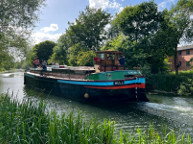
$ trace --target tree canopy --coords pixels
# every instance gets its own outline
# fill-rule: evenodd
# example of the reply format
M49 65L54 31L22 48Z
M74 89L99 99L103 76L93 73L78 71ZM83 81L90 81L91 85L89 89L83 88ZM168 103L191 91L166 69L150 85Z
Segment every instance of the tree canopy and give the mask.
M0 59L1 63L0 65L0 69L4 67L3 65L5 65L2 63L7 63L9 55L9 49L10 47L14 47L18 50L20 50L25 53L26 48L28 44L27 41L27 36L29 33L28 28L31 28L38 17L38 12L44 1L45 0L1 0L0 3Z
M69 27L66 31L66 33L59 38L57 46L54 48L54 52L50 61L59 61L60 63L64 63L72 65L81 65L82 63L78 61L77 56L78 58L78 53L82 51L84 52L93 51L99 50L102 44L102 41L106 40L105 39L105 29L104 31L105 26L109 23L110 19L110 14L100 9L97 9L86 7L85 11L82 11L79 16L75 21L74 23L69 23Z
M46 61L49 59L53 52L53 48L57 45L53 42L51 41L46 40L48 41L45 41L35 45L32 49L33 51L33 55L32 59L39 59L41 61L45 60Z
M125 52L128 59L126 59L127 66L130 68L137 66L144 67L149 67L152 73L165 72L168 68L168 57L175 55L175 59L177 59L177 47L181 40L186 41L192 41L193 35L193 25L191 17L192 11L192 0L179 0L177 4L169 11L166 9L162 11L158 11L157 4L154 3L154 1L144 2L138 5L125 7L122 12L116 15L112 22L112 26L111 31L115 31L114 38L107 42L103 49L120 49ZM177 60L175 60L176 69L178 66Z
M104 36L101 34L104 34L104 28L109 22L110 18L110 14L100 9L97 9L86 7L85 12L81 12L78 18L78 19L75 20L75 23L69 23L70 25L68 30L70 31L72 36L74 36L74 42L77 43L81 43L83 46L84 44L85 49L90 50L98 50L100 47L101 43L104 39Z
M138 5L132 6L128 6L124 8L122 12L117 15L113 21L113 25L117 25L121 32L126 35L129 35L132 40L138 41L138 40L147 36L150 34L155 33L158 29L159 25L160 27L159 23L161 20L161 12L158 11L157 6L153 1L149 1L151 2L144 2Z
M175 6L169 11L167 16L168 18L168 23L171 28L172 30L173 28L173 41L172 41L174 44L174 63L176 71L176 74L178 74L178 68L179 66L177 54L177 48L179 43L180 45L180 41L187 42L192 42L193 38L193 20L191 17L193 13L193 1L191 0L179 0Z
M116 37L108 42L102 49L114 49L118 48L118 50L125 52L126 56L126 63L128 68L138 67L137 66L149 68L152 73L156 73L165 70L165 64L164 60L169 54L170 56L172 52L170 44L168 41L168 33L171 36L165 17L167 12L163 11L163 12L158 11L157 5L152 1L148 2L144 2L138 5L134 6L129 6L125 7L121 13L117 14L112 23L112 27L114 27L116 31L119 30L120 34Z
M56 61L72 65L80 65L85 63L79 61L81 55L83 59L87 57L85 56L92 53L88 52L92 50L94 51L99 50L101 46L104 51L104 49L119 50L126 54L126 63L129 69L137 66L149 68L150 72L153 73L163 72L168 70L168 57L173 55L176 53L179 42L182 38L190 41L193 35L192 32L192 21L190 17L192 10L191 5L193 1L187 0L179 0L176 6L173 6L171 10L166 9L162 11L158 11L157 5L154 1L144 2L140 4L133 6L128 6L124 8L122 12L118 13L114 18L111 23L111 27L108 31L109 36L105 33L104 28L110 21L111 15L100 9L92 9L86 6L85 12L81 12L78 18L74 23L69 23L69 28L67 29L65 34L61 36L56 47L54 49L54 53L52 56L52 61ZM107 36L110 39L107 42ZM103 47L103 42L105 44ZM93 64L89 62L87 63Z
M154 1L144 2L134 6L128 6L126 7L112 19L111 15L108 12L101 9L97 9L86 7L84 11L80 12L78 18L72 23L69 22L69 26L64 34L58 39L57 44L49 41L46 41L34 46L33 51L28 54L33 59L38 58L41 60L49 60L49 62L56 62L61 64L74 65L92 65L92 61L95 51L107 49L123 51L126 55L126 59L125 60L127 67L131 69L138 66L149 69L151 73L163 72L167 70L167 64L166 60L170 56L174 56L175 61L176 73L178 68L177 48L180 41L189 42L193 41L193 20L192 16L193 10L193 0L178 0L177 4L169 10L158 11L157 5ZM27 45L26 36L29 32L25 30L32 26L37 18L38 14L37 12L45 0L33 0L35 1L27 0L1 0L0 5L2 9L0 9L0 60L5 62L8 58L12 58L9 54L9 47L16 47L24 52L29 50L26 49ZM10 64L0 63L0 68ZM112 25L110 29L105 28L108 24Z
M0 31L3 32L4 32L10 29L8 28L15 27L21 27L25 28L30 27L34 24L34 20L38 19L37 12L44 1L44 0L6 0L1 0L0 3L0 8L1 6L0 13Z

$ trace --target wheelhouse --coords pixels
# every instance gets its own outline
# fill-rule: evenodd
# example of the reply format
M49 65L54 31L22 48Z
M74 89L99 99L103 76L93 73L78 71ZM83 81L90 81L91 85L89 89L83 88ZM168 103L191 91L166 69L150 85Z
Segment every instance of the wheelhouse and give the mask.
M96 72L102 72L111 71L120 70L124 70L124 66L119 64L119 59L124 56L124 53L117 51L110 51L106 50L108 51L100 51L96 52L96 57L94 59L94 65Z

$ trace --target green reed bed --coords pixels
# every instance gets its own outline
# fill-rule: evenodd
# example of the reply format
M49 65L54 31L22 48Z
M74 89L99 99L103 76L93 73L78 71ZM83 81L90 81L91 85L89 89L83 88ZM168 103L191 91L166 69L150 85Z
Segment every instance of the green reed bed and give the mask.
M119 143L130 144L147 144L151 143L162 144L168 143L169 144L176 144L191 143L191 140L189 136L182 135L177 137L173 131L167 133L167 128L164 129L162 134L160 135L155 130L151 124L147 130L143 130L139 128L135 131L131 133L123 133L121 130L119 135L115 135L114 122L104 120L104 123L99 123L95 120L85 121L81 114L79 114L76 117L71 113L67 115L58 116L56 112L50 112L46 111L46 106L42 100L36 105L28 100L24 102L20 103L16 100L11 100L7 94L1 94L0 97L0 143L7 144L5 143L18 144L26 144L30 143L35 144L46 144L44 143L53 144L65 144L63 143L72 144L90 144L95 143L104 144L115 144Z

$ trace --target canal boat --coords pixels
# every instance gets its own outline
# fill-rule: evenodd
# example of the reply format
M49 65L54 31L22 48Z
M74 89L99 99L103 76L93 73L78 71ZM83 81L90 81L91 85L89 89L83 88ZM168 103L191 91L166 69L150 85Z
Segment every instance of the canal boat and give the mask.
M37 87L41 89L44 89L48 91L66 98L82 100L86 101L103 102L123 102L144 101L148 101L145 92L145 77L143 77L139 70L125 70L124 65L120 65L119 61L122 56L123 59L124 54L118 51L100 51L96 52L96 56L93 61L94 61L94 67L83 66L73 67L68 66L56 67L49 67L45 73L44 71L44 76L40 76L40 69L33 68L28 71L24 73L24 82L26 86Z

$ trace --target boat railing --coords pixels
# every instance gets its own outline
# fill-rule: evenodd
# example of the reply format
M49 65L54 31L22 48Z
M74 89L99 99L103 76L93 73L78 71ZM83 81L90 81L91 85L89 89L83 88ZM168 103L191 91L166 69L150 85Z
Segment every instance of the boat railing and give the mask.
M89 70L82 70L78 69L80 70L75 70L70 68L66 68L50 69L48 67L47 71L44 71L43 74L44 76L57 78L70 79L85 79L88 74L95 72L95 70L90 70L90 68L87 69ZM35 73L35 74L40 76L40 73L41 69L35 68L31 68L30 71L31 73Z

